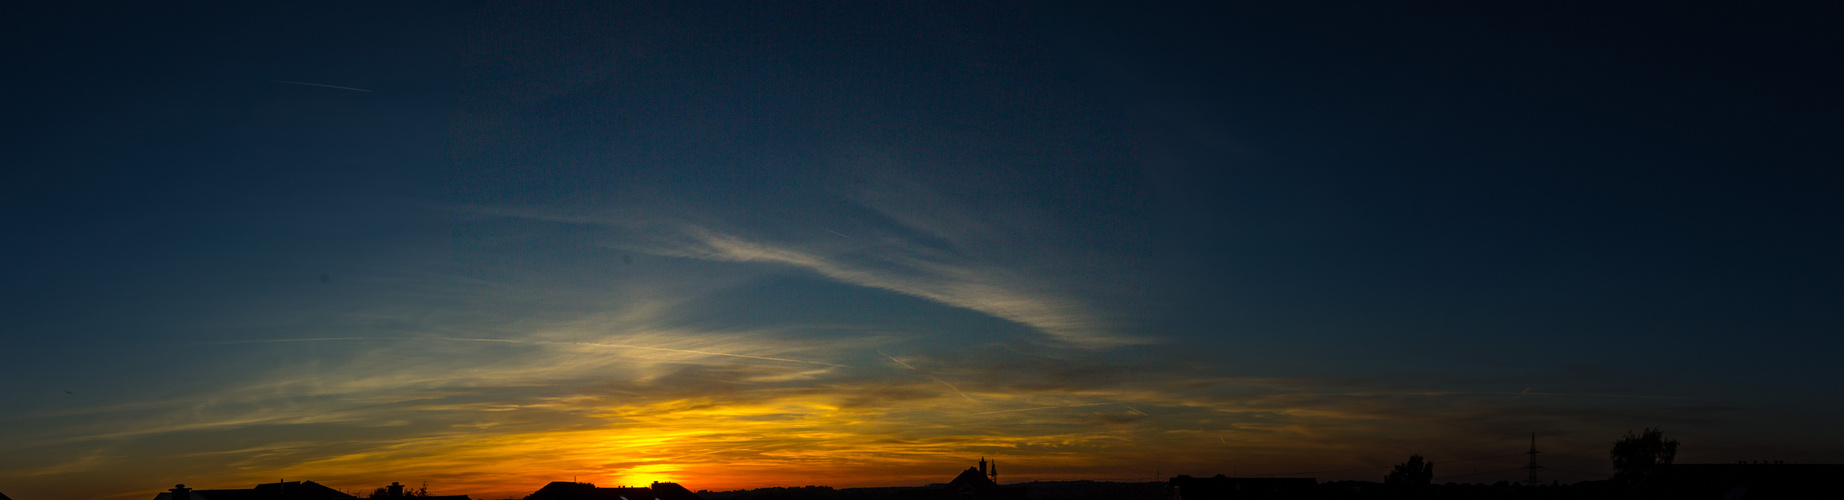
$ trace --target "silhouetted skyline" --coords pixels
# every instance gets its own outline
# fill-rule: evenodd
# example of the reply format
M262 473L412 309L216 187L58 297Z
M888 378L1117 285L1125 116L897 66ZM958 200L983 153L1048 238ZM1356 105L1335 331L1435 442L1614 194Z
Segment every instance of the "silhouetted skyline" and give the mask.
M999 484L995 469L984 459L943 484L846 488L815 485L694 492L678 483L658 482L640 486L609 486L577 481L552 481L519 498L523 500L822 500L1208 500L1428 498L1486 500L1538 499L1575 500L1722 498L1760 500L1818 498L1833 491L1844 464L1787 464L1776 462L1747 462L1732 464L1674 464L1668 459L1639 477L1576 481L1540 480L1534 476L1518 482L1430 482L1431 464L1417 455L1398 465L1383 482L1341 480L1321 482L1313 478L1232 477L1221 474L1210 477L1175 476L1169 479L1141 482L1074 480ZM309 481L284 481L237 489L195 489L179 483L153 500L315 500L378 499L471 500L469 495L433 494L426 485L415 488L395 482L362 496Z

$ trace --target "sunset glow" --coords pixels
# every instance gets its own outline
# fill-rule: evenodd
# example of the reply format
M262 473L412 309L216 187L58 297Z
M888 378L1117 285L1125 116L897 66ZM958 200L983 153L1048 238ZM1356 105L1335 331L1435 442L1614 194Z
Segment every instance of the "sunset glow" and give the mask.
M393 482L475 500L520 499L555 481L722 491L780 486L880 487L945 484L985 458L998 472L968 475L987 487L1063 479L1165 485L1175 476L1380 481L1400 464L1434 464L1418 483L1565 484L1607 479L1617 469L1609 446L1631 430L1661 428L1683 443L1680 463L1844 462L1844 362L1844 244L1837 55L1837 17L1548 6L1198 2L1023 4L1002 1L680 4L674 2L45 5L10 28L9 177L0 181L6 273L0 371L0 492L12 500L123 499L307 480L362 496Z

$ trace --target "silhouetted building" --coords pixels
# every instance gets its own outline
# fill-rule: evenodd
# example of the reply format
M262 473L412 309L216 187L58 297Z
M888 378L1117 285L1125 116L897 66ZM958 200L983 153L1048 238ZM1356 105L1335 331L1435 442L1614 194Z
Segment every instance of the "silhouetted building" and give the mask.
M679 484L670 482L655 482L649 487L597 487L591 483L585 483L557 481L548 484L532 494L525 497L526 500L703 500L699 496Z
M244 489L206 489L196 490L188 488L181 484L166 492L159 493L154 500L339 500L356 499L356 497L311 481L284 482L259 484L252 488Z
M1757 500L1823 498L1844 498L1844 464L1789 464L1752 462L1733 464L1673 464L1660 466L1639 481L1628 498L1632 500Z
M963 471L955 478L945 485L899 490L898 497L903 500L929 500L952 499L977 500L1023 500L1026 496L1026 489L1021 486L1001 486L996 481L996 463L990 463L982 458L977 467L971 467Z
M224 489L196 490L188 488L181 484L170 490L157 495L154 500L343 500L360 498L311 481L294 481L260 484L248 489ZM386 498L395 499L406 498L403 485L393 482L386 490ZM414 497L420 500L470 500L467 495L431 495Z
M996 496L1002 487L989 478L987 473L975 468L968 468L944 486L950 492L959 496Z
M659 500L702 500L702 498L683 486L672 482L654 482L651 487L656 496Z
M1173 500L1271 499L1305 498L1312 494L1317 482L1312 478L1231 478L1220 474L1210 478L1194 478L1187 475L1178 476L1168 481L1174 490Z

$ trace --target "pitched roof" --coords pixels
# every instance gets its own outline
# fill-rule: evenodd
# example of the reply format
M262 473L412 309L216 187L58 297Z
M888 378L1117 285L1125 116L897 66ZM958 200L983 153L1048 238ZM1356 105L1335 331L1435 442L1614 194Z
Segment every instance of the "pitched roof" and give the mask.
M654 483L653 487L597 487L591 483L582 483L557 481L548 484L525 498L529 500L702 500L701 498L676 483Z
M998 490L999 486L985 475L978 468L970 467L947 484L946 489L955 492L978 493L986 493Z
M655 496L661 500L702 500L702 498L681 485L671 482L654 482L651 488Z
M190 500L349 500L358 498L332 488L310 481L294 481L260 484L248 489L214 489L210 490L196 489L189 492ZM155 500L171 500L172 492L162 492L157 495Z

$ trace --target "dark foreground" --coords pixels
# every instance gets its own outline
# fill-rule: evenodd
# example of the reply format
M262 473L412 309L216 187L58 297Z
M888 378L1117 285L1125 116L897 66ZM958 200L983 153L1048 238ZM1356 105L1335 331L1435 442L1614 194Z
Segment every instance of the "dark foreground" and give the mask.
M698 496L705 500L1195 500L1385 500L1406 499L1457 500L1665 500L1767 500L1823 498L1844 498L1844 464L1682 464L1661 467L1639 480L1619 482L1608 480L1528 485L1501 481L1493 484L1451 483L1408 486L1359 481L1320 482L1305 478L1196 478L1181 476L1165 482L1132 483L1077 481L1015 483L983 489L957 487L957 483L903 488L858 488L836 489L828 487L771 488L722 492L699 491Z

